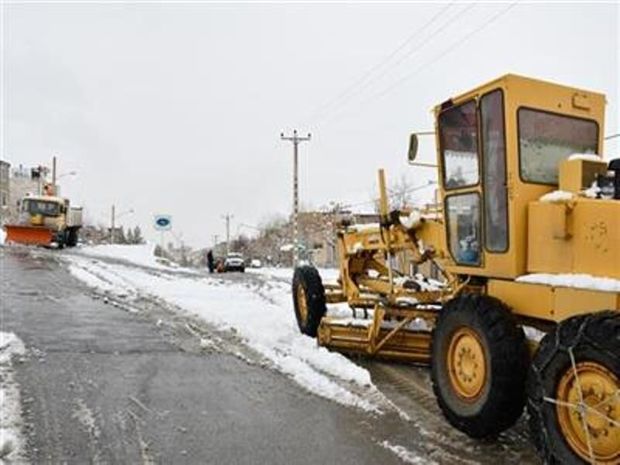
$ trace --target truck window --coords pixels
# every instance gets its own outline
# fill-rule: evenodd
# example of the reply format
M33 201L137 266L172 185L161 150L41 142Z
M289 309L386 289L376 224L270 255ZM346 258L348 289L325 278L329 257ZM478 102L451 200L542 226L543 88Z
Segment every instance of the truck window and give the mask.
M23 201L23 211L33 215L39 214L44 216L53 217L58 216L60 212L60 206L58 203L40 200L28 199Z
M598 124L594 121L525 108L520 108L517 113L518 119L519 149L520 173L522 179L527 182L544 184L557 185L559 172L559 163L574 153L597 153L598 141Z
M454 260L457 264L469 266L478 266L480 262L480 227L479 220L480 218L479 197L478 193L469 193L465 194L453 195L447 197L446 201L448 236L451 254Z
M443 182L446 189L452 189L476 185L479 181L478 152L476 108L476 104L473 100L445 110L439 115L439 125L443 173Z
M498 89L483 96L480 100L482 153L483 159L484 207L485 214L484 219L485 246L488 251L495 252L505 252L508 247L508 224L505 145L503 100L503 92Z

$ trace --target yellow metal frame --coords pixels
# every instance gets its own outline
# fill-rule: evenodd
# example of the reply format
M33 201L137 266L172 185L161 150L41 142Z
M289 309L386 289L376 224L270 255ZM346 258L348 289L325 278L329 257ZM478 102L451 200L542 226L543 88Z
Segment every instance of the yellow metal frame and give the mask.
M438 204L423 211L421 224L412 229L405 228L389 211L383 170L379 174L380 206L380 225L348 227L339 232L340 274L339 284L326 286L327 303L346 302L351 308L373 309L373 317L361 325L330 317L323 318L318 331L319 343L336 349L421 362L429 361L429 333L413 329L411 323L421 318L431 328L434 324L438 309L464 289L497 297L509 306L518 318L544 327L574 315L606 309L620 310L620 293L523 283L514 280L519 276L534 272L557 273L581 273L620 278L620 205L618 201L586 198L579 194L583 188L587 188L596 175L606 171L606 162L593 160L565 160L559 167L560 186L527 183L520 177L517 113L521 107L591 120L598 125L598 146L603 147L605 97L601 94L514 75L506 75L455 97L434 109L436 119L447 106L478 100L484 95L499 89L503 92L506 159L509 245L506 251L496 254L484 249L480 266L457 265L450 255L443 206L447 195L475 192L484 198L483 185L446 191L440 182L438 193ZM420 264L430 261L443 273L446 284L440 290L426 291L407 286L390 264L394 256L406 250L413 263ZM540 202L540 197L558 188L574 193L574 198L564 202ZM443 171L438 132L436 130L438 170Z

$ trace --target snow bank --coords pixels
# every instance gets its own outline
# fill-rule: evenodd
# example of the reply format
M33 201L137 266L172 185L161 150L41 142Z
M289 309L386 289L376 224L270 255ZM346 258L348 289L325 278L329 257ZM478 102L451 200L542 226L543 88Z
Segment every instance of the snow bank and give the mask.
M0 464L6 463L24 463L22 456L23 448L23 441L21 431L21 407L19 389L14 377L12 366L12 355L25 355L25 347L21 340L13 333L0 332Z
M400 459L404 462L409 464L418 465L437 465L437 462L430 460L427 458L423 458L413 452L402 446L393 444L386 440L385 440L379 444L394 454Z
M262 268L249 268L245 270L248 272L263 275L269 278L274 278L285 281L292 282L293 274L294 272L293 268L285 267L280 268L270 267L264 267ZM323 282L336 282L339 276L339 268L319 268L318 270Z
M585 274L531 274L517 277L516 282L548 285L558 287L565 287L603 291L610 292L620 292L620 280L602 277L597 277Z
M368 371L358 366L342 355L317 346L315 339L300 335L292 308L290 289L291 269L260 269L264 273L274 273L287 277L283 279L246 282L231 282L212 276L199 278L182 275L173 277L119 264L107 263L78 256L66 256L71 274L89 285L109 292L143 294L154 296L194 314L223 330L232 330L242 338L246 344L271 361L275 368L286 374L309 391L342 404L354 406L367 411L380 412L379 404L365 398L383 398L372 384ZM356 392L346 387L352 385L357 385ZM365 392L368 396L358 395L359 390Z
M154 255L155 245L151 243L145 243L147 244L133 245L109 244L90 246L86 246L80 249L79 254L94 257L103 257L112 258L129 262L137 265L155 268L168 268L157 261L157 257Z
M6 237L6 231L4 229L0 227L0 245L3 245L5 241Z

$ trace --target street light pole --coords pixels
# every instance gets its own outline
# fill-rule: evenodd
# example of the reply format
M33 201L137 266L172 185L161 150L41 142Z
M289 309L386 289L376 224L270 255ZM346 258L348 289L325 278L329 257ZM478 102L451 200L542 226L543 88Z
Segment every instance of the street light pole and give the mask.
M294 152L293 173L293 241L294 245L293 266L297 265L299 257L298 223L299 205L298 178L298 149L299 143L311 140L311 135L309 132L307 136L298 136L297 130L293 130L293 136L286 136L281 132L281 140L289 141L293 143Z
M229 214L227 214L222 216L226 223L226 255L228 255L230 251L230 221L233 217L233 215Z
M124 215L133 213L135 211L132 209L130 209L121 213L117 215L116 216L115 206L116 205L112 204L111 209L111 221L110 240L110 244L114 244L115 242L115 224L116 220Z

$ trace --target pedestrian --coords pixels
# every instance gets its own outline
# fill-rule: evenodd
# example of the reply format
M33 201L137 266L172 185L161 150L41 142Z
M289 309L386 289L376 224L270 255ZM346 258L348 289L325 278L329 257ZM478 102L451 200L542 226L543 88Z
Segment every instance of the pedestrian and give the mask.
M207 253L207 264L209 271L209 273L213 273L215 268L214 258L212 250L209 250Z

